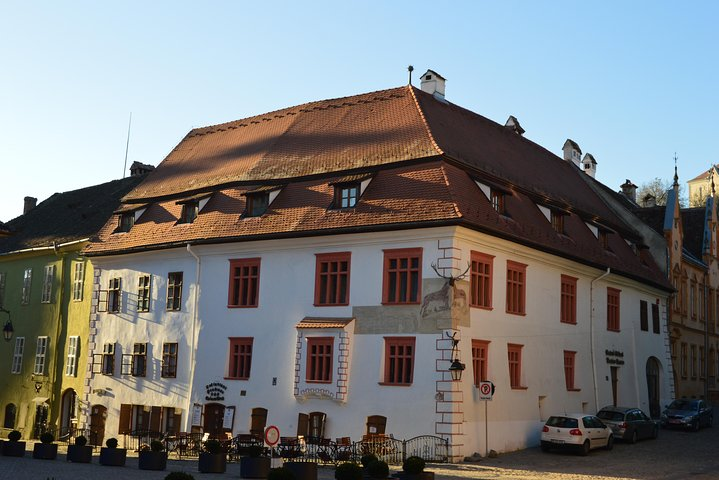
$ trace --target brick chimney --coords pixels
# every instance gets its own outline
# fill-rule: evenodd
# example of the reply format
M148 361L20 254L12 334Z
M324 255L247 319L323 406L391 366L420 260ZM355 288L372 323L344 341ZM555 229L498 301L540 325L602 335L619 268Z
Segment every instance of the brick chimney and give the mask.
M36 206L37 202L37 198L33 197L27 196L25 197L24 198L24 203L23 214L26 214Z
M431 94L438 100L445 102L445 85L446 79L437 73L430 69L420 77L421 83L421 90Z
M625 183L620 186L622 194L627 198L634 203L636 203L636 191L638 187L634 184L628 179L626 179Z

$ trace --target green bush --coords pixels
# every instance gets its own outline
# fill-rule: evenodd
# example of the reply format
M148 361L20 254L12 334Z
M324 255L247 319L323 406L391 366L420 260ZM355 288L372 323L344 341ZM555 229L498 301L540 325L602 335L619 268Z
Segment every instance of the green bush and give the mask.
M211 439L212 440L207 440L204 444L204 448L205 452L212 454L217 454L221 453L222 449L221 443L217 440Z
M269 472L266 480L295 480L295 476L292 471L285 467L281 467L277 468L271 468Z
M114 438L109 438L105 443L107 448L111 448L112 449L117 448L118 444L118 440L117 439L113 437Z
M12 430L8 435L8 440L15 442L19 441L21 439L22 435L19 431L15 430Z
M346 462L348 463L343 463L337 466L335 471L334 478L337 480L362 480L363 476L362 468L355 463L351 462Z
M362 466L366 468L370 464L378 460L378 458L376 455L369 453L371 454L366 454L361 457L361 462Z
M53 434L49 432L46 432L40 435L40 441L44 444L49 444L53 443L55 439Z
M164 477L164 480L194 480L194 478L191 474L184 472L171 472Z
M164 449L164 443L158 440L152 440L150 444L150 450L154 452L162 452Z
M422 458L415 456L411 456L406 459L403 464L403 472L410 474L418 474L424 471L425 466L425 462Z
M387 462L380 460L378 460L371 463L367 466L367 472L370 477L377 479L386 479L389 474L389 468Z
M85 446L87 443L87 439L85 436L81 435L75 438L75 445L80 446Z

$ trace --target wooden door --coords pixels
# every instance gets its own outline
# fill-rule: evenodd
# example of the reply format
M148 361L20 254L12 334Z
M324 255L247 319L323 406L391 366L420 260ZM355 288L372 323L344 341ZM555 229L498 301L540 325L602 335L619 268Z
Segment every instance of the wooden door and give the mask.
M217 403L209 403L204 405L204 419L203 428L205 433L209 433L211 437L216 438L221 436L224 432L223 428L224 412L225 408L224 405Z
M105 426L107 415L107 408L102 405L95 405L91 407L90 424L90 434L89 443L93 445L100 446L104 445Z

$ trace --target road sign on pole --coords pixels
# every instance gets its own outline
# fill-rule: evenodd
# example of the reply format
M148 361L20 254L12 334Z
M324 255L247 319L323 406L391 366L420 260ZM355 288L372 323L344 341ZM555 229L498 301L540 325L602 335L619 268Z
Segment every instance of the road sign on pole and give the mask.
M490 381L481 381L479 384L479 400L492 400L493 394L495 389L493 383Z

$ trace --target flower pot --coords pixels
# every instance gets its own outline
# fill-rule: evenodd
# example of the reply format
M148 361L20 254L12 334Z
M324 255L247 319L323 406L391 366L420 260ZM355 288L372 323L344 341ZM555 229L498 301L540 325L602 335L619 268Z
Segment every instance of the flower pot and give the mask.
M204 452L199 453L198 468L199 472L204 473L224 473L226 470L226 457L224 453L214 454Z
M14 441L4 441L2 445L2 452L3 456L18 457L24 457L26 449L26 442L22 441L12 442Z
M161 451L162 452L148 451L140 451L139 454L138 467L142 470L154 470L158 471L165 470L167 465L167 452Z
M124 466L126 459L126 454L127 450L123 448L114 448L102 447L100 452L100 456L99 461L101 465L110 466Z
M54 460L57 456L58 445L54 443L44 444L46 443L35 443L33 450L33 458L36 459Z
M240 462L240 478L267 478L271 465L271 459L268 457L241 457Z
M317 480L318 476L317 468L317 464L314 462L285 462L283 466L287 468L294 473L295 480Z
M67 460L74 463L91 463L93 451L93 447L89 446L81 445L68 445Z

